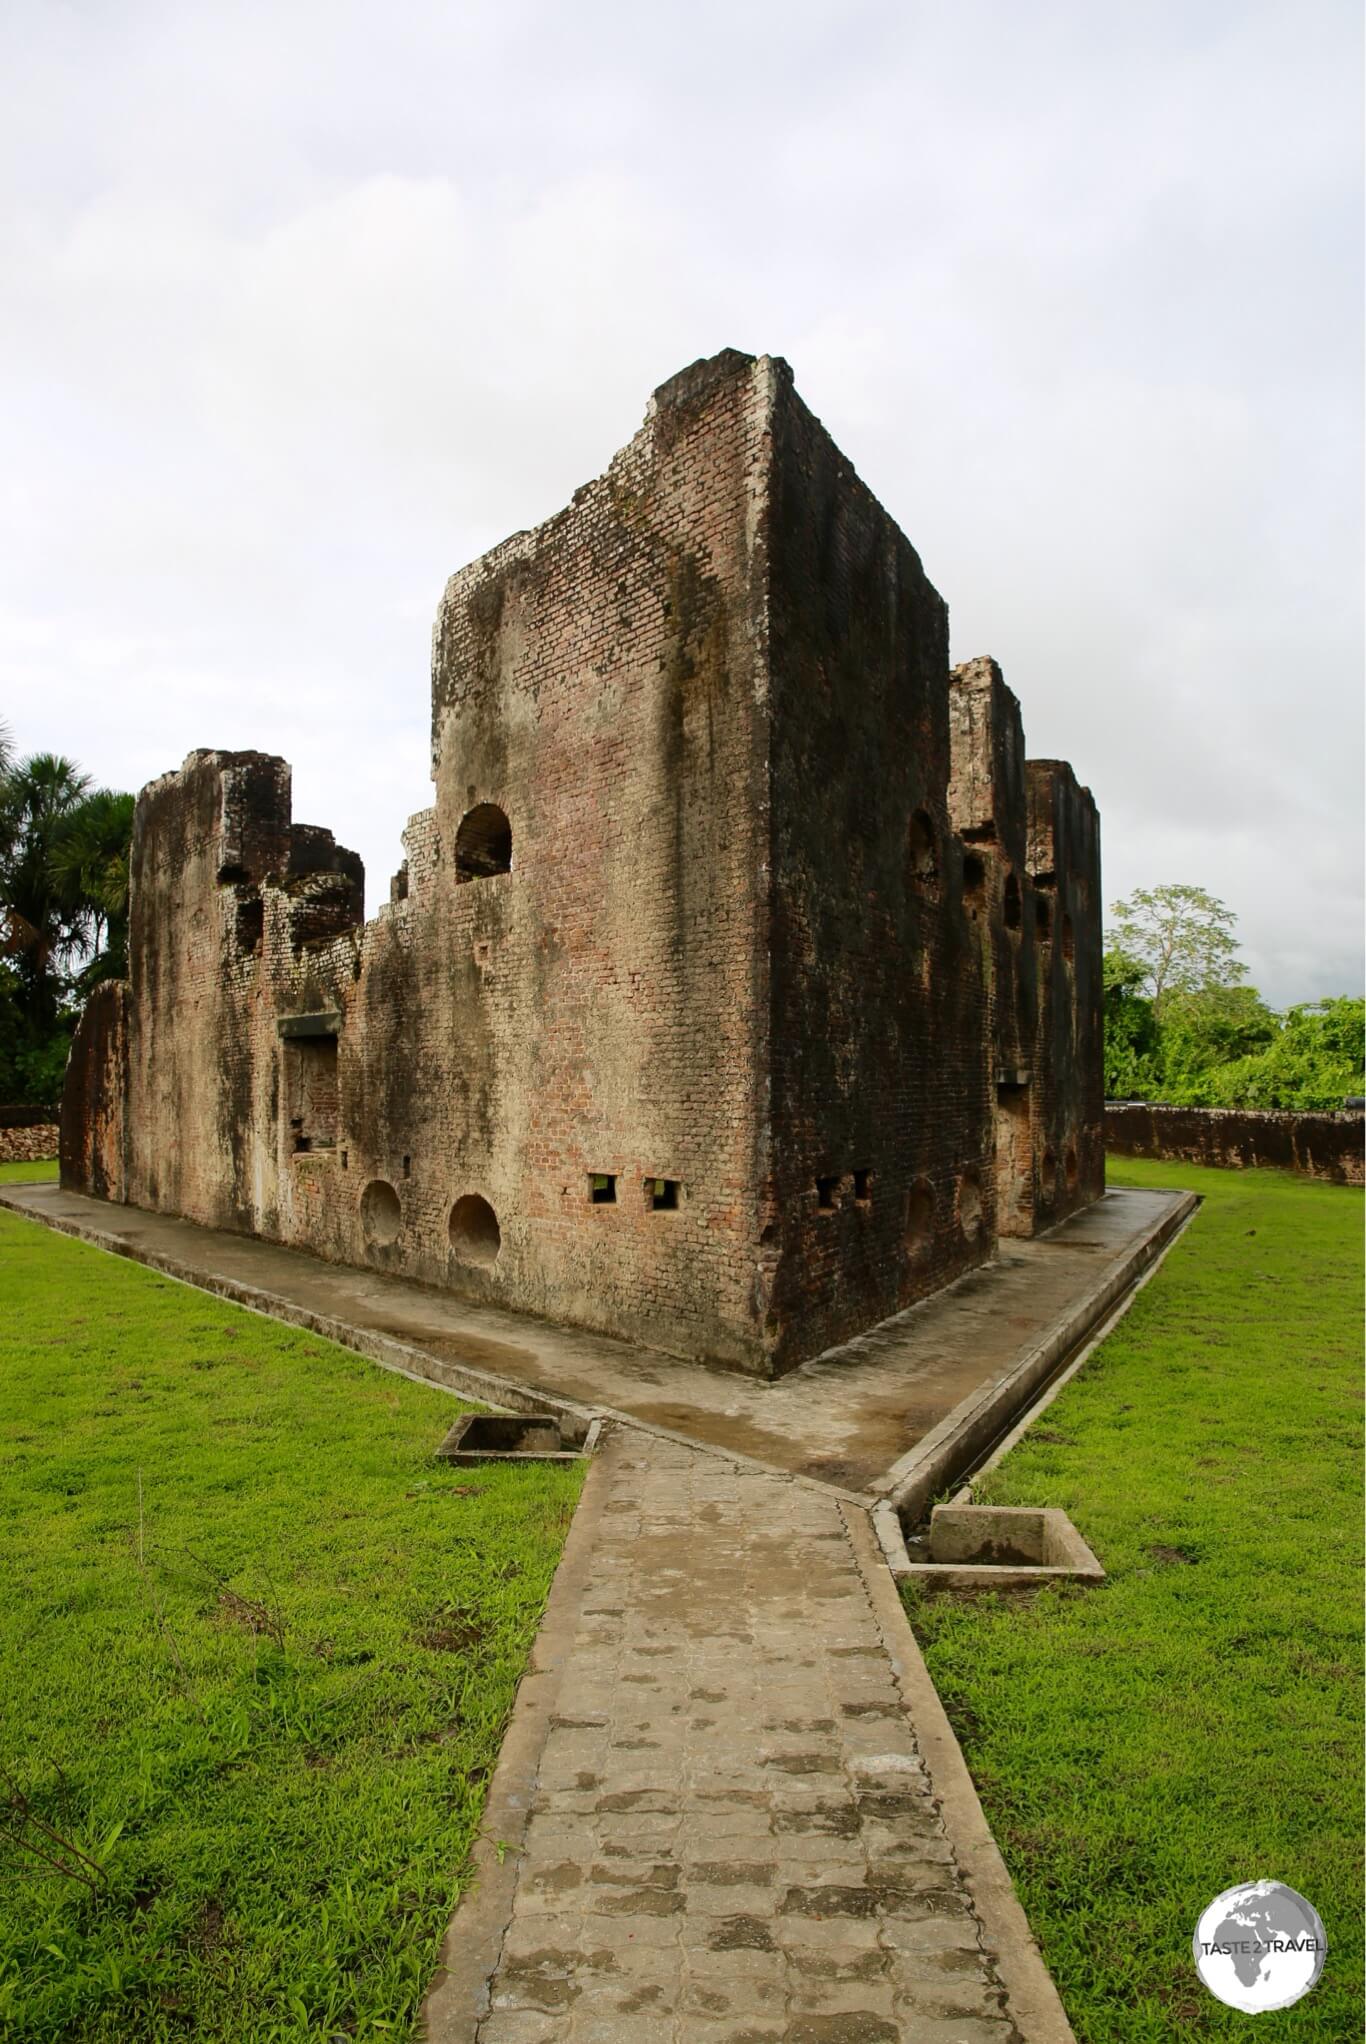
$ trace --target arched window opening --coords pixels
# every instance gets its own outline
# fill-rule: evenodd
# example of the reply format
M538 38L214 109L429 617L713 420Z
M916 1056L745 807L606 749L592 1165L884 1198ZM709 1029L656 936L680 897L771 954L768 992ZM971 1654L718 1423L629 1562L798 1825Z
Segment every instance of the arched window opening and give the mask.
M384 1180L369 1181L362 1194L360 1209L364 1238L368 1247L387 1247L397 1239L401 1227L402 1213L399 1197L394 1187Z
M985 880L985 864L979 854L970 852L965 856L963 864L964 905L975 911L984 900Z
M960 1181L958 1196L958 1217L963 1234L969 1242L976 1242L980 1237L982 1230L982 1200L980 1175L974 1168L965 1171Z
M911 1255L919 1255L928 1249L933 1240L935 1208L934 1193L928 1181L922 1178L915 1182L910 1191L907 1204L906 1245Z
M478 1194L466 1194L456 1201L449 1216L448 1237L452 1251L461 1262L475 1265L490 1266L495 1262L501 1248L501 1233L496 1214L490 1204Z
M922 885L931 885L938 880L938 859L934 827L929 815L924 809L917 809L912 816L909 837L910 867L912 878Z
M461 883L510 871L512 851L512 833L507 816L497 805L486 803L473 808L462 819L456 835L454 855L456 881Z

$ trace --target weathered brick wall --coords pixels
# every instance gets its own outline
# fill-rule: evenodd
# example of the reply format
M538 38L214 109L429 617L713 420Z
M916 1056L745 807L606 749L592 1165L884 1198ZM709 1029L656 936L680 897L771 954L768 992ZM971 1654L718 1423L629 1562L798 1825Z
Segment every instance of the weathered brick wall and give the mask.
M1104 1189L1103 994L1099 819L1090 790L1079 786L1066 762L1030 760L1026 766L1029 824L1028 857L1036 907L1040 998L1034 1082L1037 1104L1034 1126L1040 1194L1039 1225L1048 1225L1100 1196Z
M463 981L458 1117L449 1134L469 1186L507 1217L496 1285L536 1309L755 1368L765 1359L753 1300L760 1178L763 1016L756 1002L763 836L767 366L727 355L680 375L656 394L644 432L550 524L512 540L450 582L437 625L432 686L436 829L447 846L473 804L497 802L512 822L513 872L464 887L439 889L442 971ZM647 1178L678 1187L675 1207L658 1211L645 1196ZM592 1203L591 1177L615 1177L615 1201ZM443 1020L425 987L417 1004L439 1031ZM444 1226L439 1179L429 1227Z
M996 1234L995 1073L1006 1056L1040 1072L1048 1030L1029 934L1007 914L1008 884L1026 865L1019 758L999 765L1002 866L976 907L964 903L964 846L952 828L946 613L913 551L793 393L787 365L726 352L657 391L640 434L553 520L498 547L447 585L433 642L432 807L411 818L389 900L363 925L360 862L319 828L293 823L288 765L265 755L196 753L140 796L134 834L129 986L93 1005L79 1032L63 1109L63 1176L73 1185L747 1369L787 1367L989 1256ZM1087 991L1048 1099L1049 1128L1084 1124L1078 1074L1099 1056L1098 1011ZM1094 855L1068 784L1049 812L1059 860ZM1017 722L1002 709L994 742L1022 752ZM1059 1210L1030 1189L1024 1218Z
M988 1164L984 983L980 945L962 907L962 849L949 827L948 612L912 548L783 378L775 407L771 623L771 881L772 1205L765 1215L775 1253L769 1321L780 1359L808 1354L894 1312L991 1254L995 1196Z
M69 1054L60 1113L61 1180L64 1186L120 1203L128 1197L125 1149L125 1133L128 1090L127 1035L128 989L126 983L107 981L97 986L79 1021Z
M1040 996L1038 921L1033 885L1027 870L1028 825L1024 737L1019 705L993 660L979 658L953 670L949 695L952 772L949 790L950 817L964 845L964 905L981 951L986 989L985 1082L991 1107L990 1167L995 1183L995 1217L999 1236L1027 1236L1056 1217L1042 1197L1040 1178L1041 1089L1038 1083Z
M1363 1184L1363 1119L1360 1113L1302 1113L1183 1107L1162 1104L1106 1102L1105 1107L1105 1141L1115 1154L1195 1163L1220 1168L1278 1167L1329 1182L1354 1185Z

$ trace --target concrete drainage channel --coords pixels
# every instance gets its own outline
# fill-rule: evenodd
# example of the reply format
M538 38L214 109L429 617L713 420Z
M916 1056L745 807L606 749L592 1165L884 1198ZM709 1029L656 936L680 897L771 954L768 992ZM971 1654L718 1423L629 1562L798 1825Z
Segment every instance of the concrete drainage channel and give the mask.
M593 1417L580 1444L568 1446L559 1420L548 1415L494 1412L463 1415L450 1429L436 1451L437 1459L462 1464L530 1461L564 1463L588 1459L596 1449L602 1421Z
M1103 1582L1106 1571L1066 1514L1055 1508L986 1506L974 1501L973 1486L1005 1458L1118 1324L1196 1212L1200 1199L1189 1193L1149 1242L1144 1265L1121 1272L1103 1299L1099 1325L1092 1305L1088 1326L1058 1329L1002 1378L967 1399L887 1475L871 1517L893 1578L927 1589L959 1592L1025 1590L1053 1581ZM948 1502L927 1506L954 1478L966 1478Z
M875 1508L875 1526L894 1577L932 1591L1029 1590L1051 1581L1103 1582L1105 1571L1066 1514L1059 1509L960 1505L937 1506L931 1515L927 1532L906 1537L892 1508L884 1503Z

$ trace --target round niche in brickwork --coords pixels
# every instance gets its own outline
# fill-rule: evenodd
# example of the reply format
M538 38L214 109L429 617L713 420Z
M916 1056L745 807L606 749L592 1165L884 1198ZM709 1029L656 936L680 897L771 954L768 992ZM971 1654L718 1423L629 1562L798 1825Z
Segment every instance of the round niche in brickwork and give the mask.
M920 1178L912 1185L907 1201L906 1246L911 1255L919 1255L927 1250L933 1240L935 1205L933 1189L926 1179Z
M448 1232L451 1249L461 1262L489 1267L496 1261L501 1245L501 1232L496 1214L490 1204L478 1194L467 1194L455 1202L449 1217Z
M510 823L505 813L496 804L484 803L469 810L462 819L457 831L454 848L455 876L458 883L511 871L512 836Z
M959 1224L966 1239L970 1242L978 1241L982 1230L982 1199L980 1175L974 1168L963 1172L958 1191L958 1210Z
M361 1196L360 1209L363 1233L368 1247L383 1247L392 1244L399 1234L402 1216L400 1199L394 1187L385 1181L376 1179L367 1184Z

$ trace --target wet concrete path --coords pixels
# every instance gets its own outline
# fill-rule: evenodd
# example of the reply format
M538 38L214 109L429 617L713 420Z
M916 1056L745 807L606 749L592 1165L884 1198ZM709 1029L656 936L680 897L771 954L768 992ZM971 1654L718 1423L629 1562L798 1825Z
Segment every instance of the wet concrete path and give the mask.
M771 1383L706 1368L652 1350L455 1298L409 1281L325 1262L311 1254L34 1183L5 1186L4 1203L148 1261L169 1261L211 1285L221 1280L472 1367L591 1410L615 1414L851 1491L866 1491L971 1393L1002 1376L1088 1295L1122 1267L1139 1243L1171 1212L1178 1194L1117 1190L1040 1239L1003 1243L998 1260L858 1338Z
M929 1769L898 1649L915 1653L863 1513L828 1492L623 1427L608 1436L566 1557L518 1711L530 1736L519 1755L516 1721L483 1826L498 1844L455 1916L426 2014L429 2044L891 2044L1064 2044L1071 2034L1024 1928L981 1905L951 1803Z

